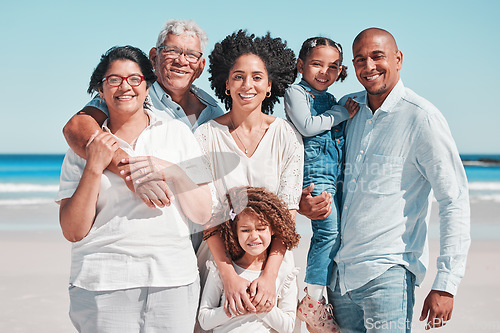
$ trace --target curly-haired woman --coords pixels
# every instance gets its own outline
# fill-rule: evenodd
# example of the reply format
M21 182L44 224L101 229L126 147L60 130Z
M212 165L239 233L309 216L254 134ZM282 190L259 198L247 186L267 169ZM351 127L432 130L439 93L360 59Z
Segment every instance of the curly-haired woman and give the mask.
M222 41L216 44L210 56L210 81L217 97L223 101L229 112L199 127L195 134L209 159L212 175L219 198L223 198L229 189L236 186L257 186L264 187L276 194L285 202L292 215L293 224L302 189L303 152L302 139L290 123L283 119L271 116L275 104L295 78L295 55L280 38L272 38L269 33L261 38L242 30L228 36ZM270 254L263 274L251 283L237 275L232 265L231 258L225 255L224 245L217 232L208 229L205 236L205 241L198 252L199 268L203 271L208 254L207 244L217 265L224 285L226 314L243 314L249 312L266 312L271 310L275 304L276 292L275 283L280 266L286 253L285 260L293 262L293 257L279 238L272 239ZM206 273L202 271L200 276L203 282Z

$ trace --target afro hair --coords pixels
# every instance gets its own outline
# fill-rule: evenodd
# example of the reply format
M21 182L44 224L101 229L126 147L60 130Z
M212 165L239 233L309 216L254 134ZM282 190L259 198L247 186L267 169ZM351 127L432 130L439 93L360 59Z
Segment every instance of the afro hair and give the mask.
M246 30L240 30L228 36L225 39L215 45L214 49L209 56L210 63L209 68L211 87L215 92L216 96L223 102L227 110L232 109L232 101L231 96L226 95L226 82L229 76L230 71L237 59L241 56L247 54L253 54L258 56L265 64L269 79L272 83L271 96L266 98L262 104L262 111L266 114L272 114L275 103L279 101L278 97L284 96L286 88L295 81L296 75L296 61L294 53L281 38L271 38L269 31L264 37L257 37L253 34L248 34Z

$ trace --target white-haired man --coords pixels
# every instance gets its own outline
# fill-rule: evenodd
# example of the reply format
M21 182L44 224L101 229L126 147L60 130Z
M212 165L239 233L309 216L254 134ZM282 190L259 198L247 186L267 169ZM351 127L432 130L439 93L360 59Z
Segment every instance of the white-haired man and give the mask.
M149 56L158 79L149 89L149 102L152 106L153 111L170 118L182 121L193 131L200 125L224 113L215 100L207 93L192 84L200 76L205 66L205 59L202 55L208 40L206 33L192 20L168 20L159 35L155 47L151 48ZM70 119L63 129L64 135L70 147L79 155L85 159L86 153L85 148L89 139L95 131L101 129L101 125L108 116L105 102L100 97L95 97L79 112ZM161 207L170 204L165 185L162 181L152 182L146 186L135 189L129 180L129 188L136 190L146 204L152 207L156 206ZM123 165L120 161L128 155L123 151L118 149L108 169L124 178L129 174L127 165ZM201 241L200 237L193 237L193 244L196 250Z

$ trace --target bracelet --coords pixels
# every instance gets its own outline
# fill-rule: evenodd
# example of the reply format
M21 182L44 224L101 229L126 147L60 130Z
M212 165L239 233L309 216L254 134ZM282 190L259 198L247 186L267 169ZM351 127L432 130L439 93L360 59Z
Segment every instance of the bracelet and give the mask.
M209 232L208 231L208 229L205 233L204 231L203 241L205 241L209 238L216 234L218 232L218 228L215 228L213 229ZM206 233L207 231L208 233Z

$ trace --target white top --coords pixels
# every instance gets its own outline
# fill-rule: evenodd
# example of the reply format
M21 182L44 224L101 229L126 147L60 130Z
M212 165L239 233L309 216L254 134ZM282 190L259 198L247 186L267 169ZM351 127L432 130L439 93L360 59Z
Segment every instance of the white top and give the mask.
M201 300L198 319L202 328L206 330L213 329L213 333L228 332L250 332L254 333L261 332L292 332L294 327L296 317L297 297L298 297L296 279L299 269L284 261L280 268L276 282L277 300L276 304L269 313L253 314L238 316L227 317L224 311L224 297L223 284L216 266L214 262L208 260L207 265L209 273ZM262 272L258 271L245 270L233 263L236 273L247 280L252 281L260 276Z
M195 281L198 274L196 259L190 240L190 235L185 216L178 202L174 201L170 207L151 209L140 198L127 188L122 178L105 169L102 177L101 186L97 203L95 220L90 231L86 237L72 245L72 255L70 283L78 287L94 291L112 290L141 287L165 287L186 285ZM117 138L121 148L131 156L154 156L178 164L196 184L211 182L210 174L202 156L198 143L187 126L176 120L166 120L149 111L150 124L140 135L137 140L135 150L125 142ZM71 197L79 184L86 161L78 156L70 148L65 157L61 172L60 188L57 196L57 200Z
M212 120L202 125L196 130L195 134L204 152L208 157L214 183L219 198L223 197L230 188L237 186L265 187L272 192L277 194L287 205L289 209L298 209L302 189L303 159L304 152L301 135L297 132L289 122L281 118L276 118L270 125L252 156L248 158L239 148L230 133L228 127Z

